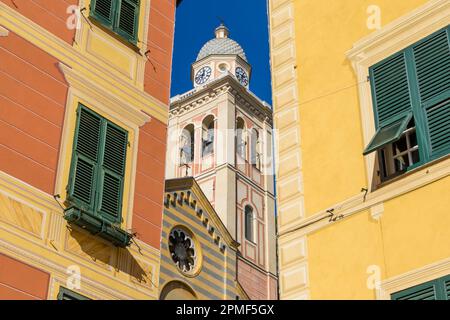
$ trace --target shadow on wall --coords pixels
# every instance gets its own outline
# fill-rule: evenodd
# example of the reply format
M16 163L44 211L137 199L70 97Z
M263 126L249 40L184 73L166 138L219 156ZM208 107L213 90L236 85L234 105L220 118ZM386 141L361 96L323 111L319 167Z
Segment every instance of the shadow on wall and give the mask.
M130 275L133 280L146 287L157 287L152 280L152 267L147 267L137 260L133 256L128 249L116 247L77 227L68 227L70 232L70 236L67 242L66 248L69 252L89 258L95 263L104 266L110 266L116 270Z

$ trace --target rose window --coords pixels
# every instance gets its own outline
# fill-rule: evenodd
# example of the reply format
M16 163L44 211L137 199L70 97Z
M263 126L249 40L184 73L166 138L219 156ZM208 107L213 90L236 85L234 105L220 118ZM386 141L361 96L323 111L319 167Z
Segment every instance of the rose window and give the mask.
M195 248L194 241L190 235L184 230L178 228L173 230L172 230L169 236L169 249L172 258L175 263L179 269L183 272L192 272L195 266L196 258L196 252Z

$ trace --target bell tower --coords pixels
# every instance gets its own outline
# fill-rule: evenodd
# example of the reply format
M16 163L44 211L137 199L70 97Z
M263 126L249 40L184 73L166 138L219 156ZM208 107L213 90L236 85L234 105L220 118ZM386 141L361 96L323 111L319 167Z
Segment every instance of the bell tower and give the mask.
M277 295L275 232L275 216L272 150L272 109L267 103L261 100L249 90L251 67L243 49L237 42L231 39L229 30L223 24L215 29L215 37L207 42L201 49L191 69L191 77L194 89L171 98L168 133L168 147L166 161L166 179L193 176L231 234L240 245L236 279L251 299L276 299Z
M235 41L229 38L229 31L227 27L222 24L215 29L215 38L207 42L200 51L195 62L192 64L191 77L194 87L202 86L223 76L229 73L235 76L242 85L248 88L251 74L251 67L247 60L245 53L241 46Z

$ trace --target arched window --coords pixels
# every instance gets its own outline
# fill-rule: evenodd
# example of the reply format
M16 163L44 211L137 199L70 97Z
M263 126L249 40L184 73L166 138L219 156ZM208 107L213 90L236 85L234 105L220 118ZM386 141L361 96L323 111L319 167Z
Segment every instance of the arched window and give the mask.
M171 281L165 285L160 295L160 300L198 300L195 291L186 284L180 281Z
M254 216L253 215L253 210L251 206L247 205L244 210L245 218L245 238L250 241L254 242L253 227Z
M236 152L242 159L246 159L246 139L245 124L243 119L239 117L236 122Z
M214 134L215 136L214 129L214 118L212 115L208 115L203 121L202 126L202 156L206 156L213 153L214 151Z
M251 134L251 153L250 160L252 165L260 171L261 163L260 144L259 133L257 129L252 129Z
M193 162L194 158L195 145L194 142L194 125L192 124L188 124L182 131L180 139L180 165L188 164L189 163Z

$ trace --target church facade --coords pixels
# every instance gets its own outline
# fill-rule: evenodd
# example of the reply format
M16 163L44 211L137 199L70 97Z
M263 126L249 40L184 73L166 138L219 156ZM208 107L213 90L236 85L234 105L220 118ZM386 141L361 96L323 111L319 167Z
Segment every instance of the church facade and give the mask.
M215 38L207 42L200 51L196 60L192 65L191 77L194 85L194 89L171 99L168 129L168 137L166 161L166 179L174 179L186 177L194 177L208 201L212 206L233 240L238 243L235 281L249 299L277 299L275 209L272 152L272 108L253 94L249 89L251 68L244 51L238 43L229 38L229 30L221 24L215 31Z

